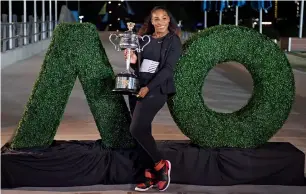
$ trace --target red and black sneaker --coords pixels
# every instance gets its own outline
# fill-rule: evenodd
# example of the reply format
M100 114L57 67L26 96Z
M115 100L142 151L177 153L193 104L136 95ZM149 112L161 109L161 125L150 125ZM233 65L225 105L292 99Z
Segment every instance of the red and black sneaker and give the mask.
M153 186L157 184L157 181L155 176L152 171L153 170L147 169L146 168L145 173L146 181L143 183L138 184L135 188L135 191L146 191L153 187Z
M159 174L158 179L157 188L158 186L159 191L164 191L169 187L170 183L170 181L171 165L170 161L166 160L162 160L154 167L158 174Z

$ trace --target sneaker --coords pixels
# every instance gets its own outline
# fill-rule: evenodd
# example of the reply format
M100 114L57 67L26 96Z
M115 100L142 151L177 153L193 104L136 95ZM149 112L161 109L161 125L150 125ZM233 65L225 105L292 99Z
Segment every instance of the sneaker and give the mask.
M162 160L154 167L158 174L159 174L158 179L157 188L158 186L159 191L164 191L169 187L170 183L170 179L171 165L170 161L166 160Z
M157 183L156 177L150 169L146 169L145 171L145 175L146 181L143 183L138 184L135 188L135 191L146 191L154 187Z

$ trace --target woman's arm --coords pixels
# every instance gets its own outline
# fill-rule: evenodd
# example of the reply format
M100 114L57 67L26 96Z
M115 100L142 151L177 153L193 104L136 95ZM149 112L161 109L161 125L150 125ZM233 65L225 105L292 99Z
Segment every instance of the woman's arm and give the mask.
M173 76L174 70L175 67L181 55L182 51L182 45L180 40L178 36L174 36L172 41L173 41L164 66L150 82L147 86L149 89L150 90L151 90L161 84L167 79L172 76Z
M136 70L136 69L138 66L138 54L136 51L135 54L137 58L136 62L134 63L130 63L130 67L134 70Z
M130 62L129 66L133 69L135 70L137 68L138 60L137 61L138 57L139 57L137 52L133 51L132 50L130 54L131 59L130 57ZM128 51L126 48L124 51L124 57L126 61L127 59Z

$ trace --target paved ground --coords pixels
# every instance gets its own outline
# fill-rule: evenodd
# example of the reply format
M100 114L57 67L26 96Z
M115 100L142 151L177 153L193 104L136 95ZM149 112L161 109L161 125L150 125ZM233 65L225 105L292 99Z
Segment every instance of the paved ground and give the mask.
M292 54L296 56L303 57L301 58L306 58L306 52L290 52L290 54Z
M305 53L301 52L290 52L292 53L287 53L287 57L293 62L292 65L296 70L300 70L301 71L306 72L306 51Z
M210 187L202 186L180 185L176 185L172 184L166 192L159 192L155 189L145 193L156 194L197 194L258 194L305 194L306 187L299 187L277 186L250 186L244 185L225 187ZM105 186L100 185L96 186L87 187L59 188L52 188L52 193L50 188L26 188L23 190L7 190L0 192L3 194L59 194L59 192L65 192L65 194L135 194L138 192L133 192L131 191L133 187L129 185Z
M1 77L1 104L2 108L1 113L1 145L8 141L12 135L22 115L25 105L32 90L33 85L39 72L45 53L41 54L2 69ZM226 112L231 112L238 109L244 105L252 94L252 79L245 69L240 64L234 64L228 65L222 64L214 68L208 76L205 81L203 92L204 99L208 106L217 111ZM88 106L82 89L78 81L73 90L66 108L63 119L55 138L60 139L98 139L99 137L93 118ZM292 111L287 121L283 127L270 141L281 141L290 142L306 154L306 92L305 87L306 73L299 70L294 70L297 88L296 100ZM205 187L181 185L172 185L168 192L175 193L189 193L230 194L228 193L251 194L276 193L283 194L287 193L306 194L306 187L261 186L244 186L222 187ZM189 139L180 132L169 113L167 105L158 114L154 121L153 132L155 139ZM100 190L104 193L130 193L131 185L109 186L96 185L98 186L84 187L54 188L56 192L79 193L85 193L98 194ZM114 51L109 42L107 36L101 36L106 51L116 73L123 71L125 67L122 55ZM17 193L28 193L24 190L35 190L44 193L43 191L51 191L51 188L20 188L19 190L6 190L1 192L10 194ZM287 56L293 66L302 64L306 64L305 59L291 55Z

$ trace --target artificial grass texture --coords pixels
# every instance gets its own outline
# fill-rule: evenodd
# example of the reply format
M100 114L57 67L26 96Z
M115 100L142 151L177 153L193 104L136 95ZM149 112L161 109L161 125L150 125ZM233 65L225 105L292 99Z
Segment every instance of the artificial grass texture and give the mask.
M103 146L111 148L129 148L134 146L134 141L129 131L129 127L131 118L126 104L122 95L115 93L111 91L115 85L115 76L104 49L100 41L99 36L94 25L87 23L61 23L56 28L52 37L51 43L47 52L38 78L34 86L23 115L11 144L11 148L43 147L51 145L63 115L68 100L77 77L78 77L82 85L88 103L101 136Z
M177 92L173 97L169 99L168 104L172 117L180 129L193 143L203 147L232 147L247 148L260 146L265 143L280 129L287 118L292 106L295 94L295 90L293 73L290 65L285 55L274 42L265 36L252 29L244 27L228 25L222 25L209 28L194 35L183 44L183 54L178 63L175 72L175 80ZM244 65L251 75L253 79L253 93L247 105L235 112L231 113L221 113L213 111L206 106L202 96L202 90L205 78L211 69L216 65L228 61L235 61Z
M288 116L293 102L295 92L293 75L291 67L285 55L278 46L265 36L249 28L226 25L212 27L198 33L185 42L183 54L175 70L175 80L177 92L168 102L170 112L181 131L194 143L202 147L238 147L242 148L255 147L265 143L280 129ZM95 28L92 24L82 23L64 23L57 26L55 30L39 76L36 82L15 136L11 144L12 148L36 147L49 146L52 142L64 112L68 99L77 77L79 78L102 139L103 145L109 148L130 148L135 145L129 131L130 117L126 104L122 95L112 92L115 82L115 76ZM202 96L203 83L208 73L215 65L227 61L235 61L244 64L252 76L254 85L252 97L247 105L234 113L217 113L206 106Z

